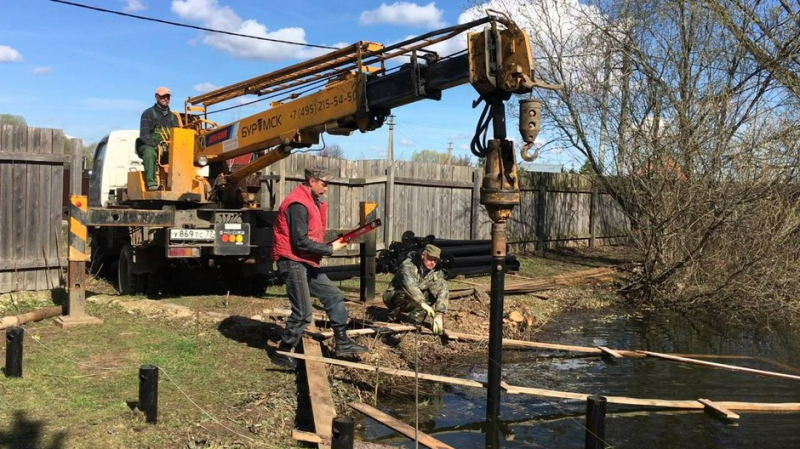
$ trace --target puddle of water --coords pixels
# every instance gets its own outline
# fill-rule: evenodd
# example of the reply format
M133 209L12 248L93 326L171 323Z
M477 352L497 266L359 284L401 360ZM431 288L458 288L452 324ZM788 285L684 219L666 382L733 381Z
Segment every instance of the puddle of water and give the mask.
M644 398L677 399L707 398L718 401L781 402L800 402L800 381L781 379L650 358L607 360L596 357L551 357L557 353L538 351L513 351L504 353L503 379L510 384L575 392ZM717 325L701 318L670 315L648 316L565 314L543 331L538 340L568 344L691 354L731 354L765 358L800 368L800 332L792 329L772 330L761 327L749 329ZM800 447L800 434L797 430L800 413L762 413L742 412L740 420L726 421L700 411L660 410L636 408L609 404L606 425L606 441L615 448L781 448ZM501 413L502 448L584 448L586 402L503 394ZM446 386L441 396L426 399L419 412L420 429L457 448L484 448L486 443L484 428L486 390ZM366 418L361 438L368 441L385 442L401 447L415 447L413 442ZM378 407L402 421L414 425L413 397L410 401L380 402ZM785 368L752 359L708 359L716 362L793 374ZM470 367L450 375L482 381L486 379L486 361L480 358Z

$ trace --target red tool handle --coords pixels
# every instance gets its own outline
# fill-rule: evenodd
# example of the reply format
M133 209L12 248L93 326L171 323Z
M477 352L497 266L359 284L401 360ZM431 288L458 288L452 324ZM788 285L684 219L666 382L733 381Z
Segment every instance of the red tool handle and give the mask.
M381 219L375 219L353 230L341 235L327 244L330 244L337 240L343 240L344 242L348 242L361 236L382 225Z

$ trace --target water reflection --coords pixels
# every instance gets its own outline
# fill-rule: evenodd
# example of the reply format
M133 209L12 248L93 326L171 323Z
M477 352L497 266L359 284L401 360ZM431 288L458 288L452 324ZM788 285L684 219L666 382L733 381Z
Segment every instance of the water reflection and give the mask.
M610 359L534 351L504 352L504 380L513 385L586 393L660 399L688 399L707 398L717 401L777 402L800 402L800 382L650 358L638 359ZM800 365L798 332L790 328L748 328L720 325L704 318L670 315L566 314L546 328L540 337L542 341L588 346L604 345L613 348L689 354L729 354L746 356L751 358L708 359L717 362L765 370L796 374ZM700 411L644 409L608 404L606 439L614 448L775 448L800 447L800 434L796 430L800 413L762 413L742 412L740 420L728 421ZM501 415L502 447L584 448L585 402L504 394ZM442 396L430 399L420 410L421 430L456 448L482 448L486 444L485 407L485 390L447 386ZM367 420L362 439L414 448L414 443L396 435L390 430ZM401 420L414 425L413 400L409 403L380 403L379 407ZM471 366L448 374L482 381L486 378L485 359L472 360Z

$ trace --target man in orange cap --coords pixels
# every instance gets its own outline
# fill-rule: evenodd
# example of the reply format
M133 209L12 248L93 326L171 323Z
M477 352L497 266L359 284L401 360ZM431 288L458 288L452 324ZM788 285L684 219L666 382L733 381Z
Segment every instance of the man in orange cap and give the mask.
M137 144L137 153L143 162L147 191L156 191L159 187L156 178L156 164L158 156L157 148L161 147L162 155L168 146L165 137L170 135L171 128L178 127L177 117L171 112L169 105L171 93L167 87L158 87L155 92L156 103L142 113L140 123L140 134Z

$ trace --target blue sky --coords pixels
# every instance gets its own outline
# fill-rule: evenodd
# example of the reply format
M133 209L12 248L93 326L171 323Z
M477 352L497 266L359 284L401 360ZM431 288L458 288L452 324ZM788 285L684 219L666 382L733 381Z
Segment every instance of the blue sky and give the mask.
M141 111L153 104L153 90L162 84L173 90L172 108L182 110L184 98L244 80L305 60L319 54L319 50L214 34L83 9L46 0L6 1L0 2L0 113L22 115L30 126L63 129L67 135L94 143L111 130L137 128ZM327 46L340 46L363 40L388 44L466 20L467 0L442 0L427 3L336 0L308 0L288 2L227 0L75 0L76 3L197 26ZM470 107L476 95L469 85L445 91L441 102L426 101L395 109L395 158L409 159L414 152L424 149L445 151L451 141L455 155L469 154L468 145L480 112ZM326 142L339 144L349 159L384 159L388 140L388 126L372 132L345 137L325 136ZM265 102L210 117L221 124L259 112L265 108ZM444 56L458 47L457 41L442 50ZM509 134L515 133L515 122L509 120Z

